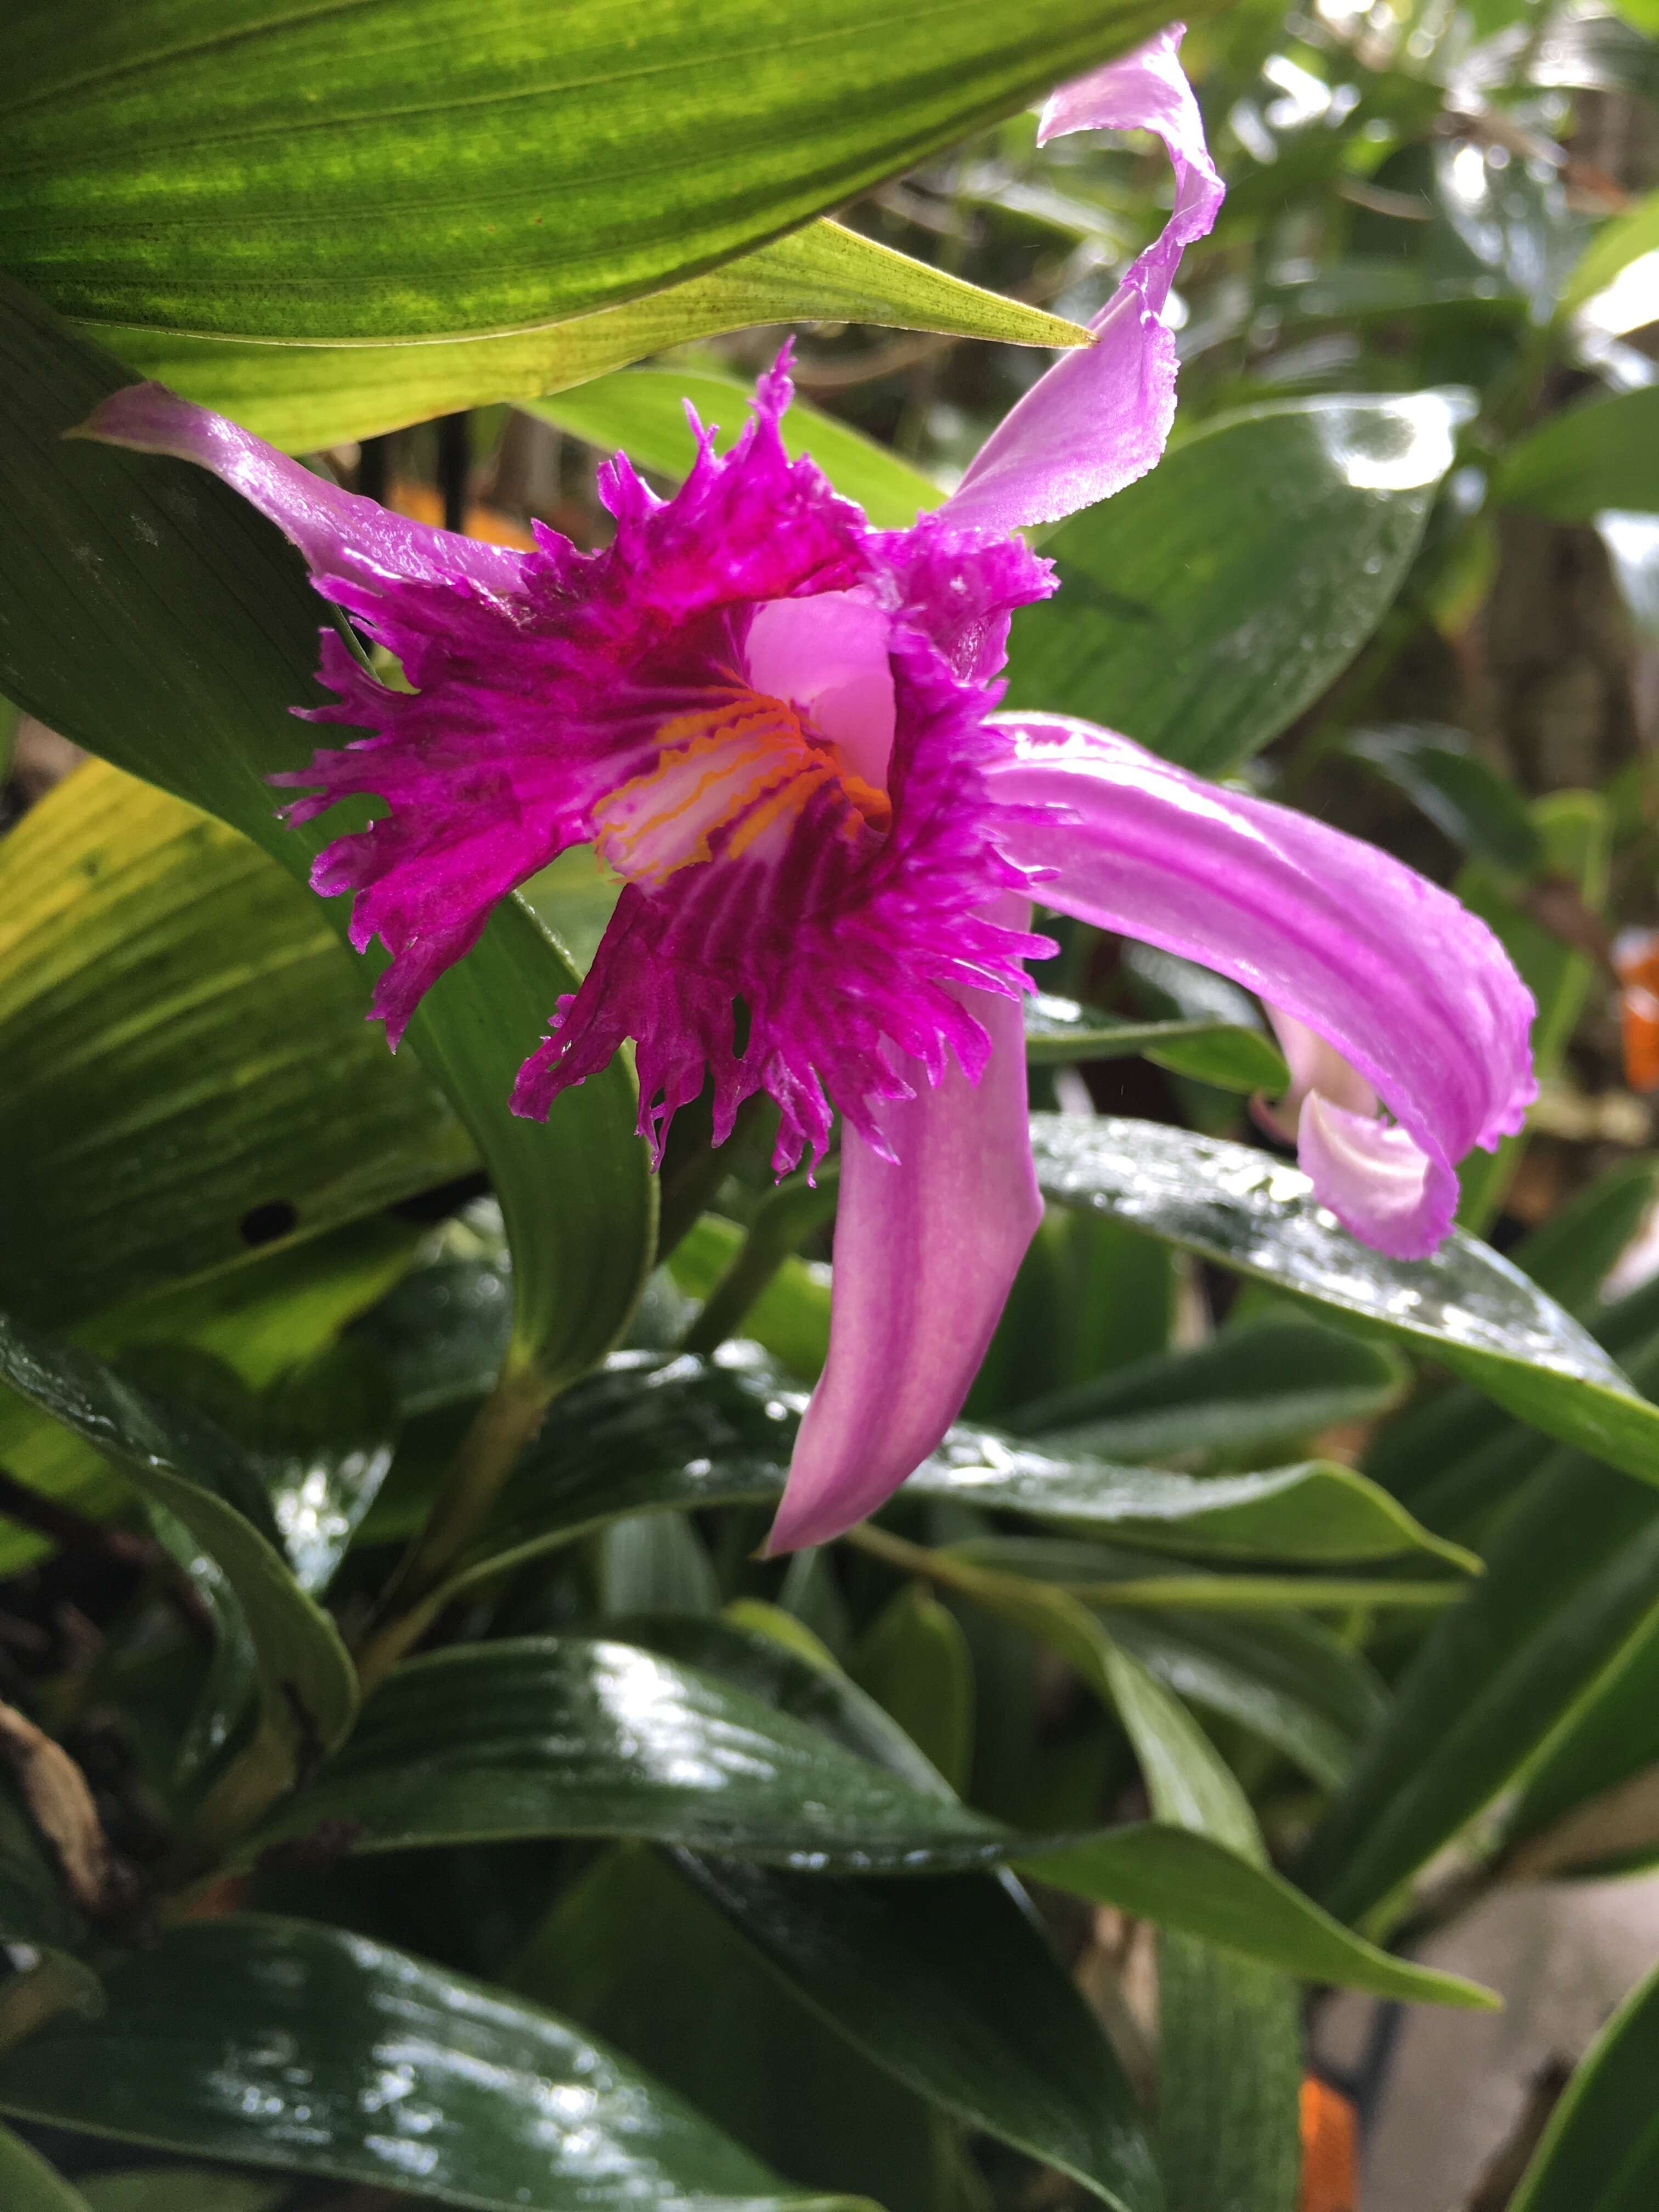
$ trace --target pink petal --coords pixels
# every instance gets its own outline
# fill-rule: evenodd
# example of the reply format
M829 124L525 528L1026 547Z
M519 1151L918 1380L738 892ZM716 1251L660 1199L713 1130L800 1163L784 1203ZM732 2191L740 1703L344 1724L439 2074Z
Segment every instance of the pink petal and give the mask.
M1361 1237L1389 1221L1384 1248L1407 1257L1431 1251L1449 1230L1458 1194L1454 1164L1476 1143L1489 1148L1520 1127L1535 1090L1527 1043L1534 1003L1491 931L1449 896L1386 854L1296 811L1206 783L1120 735L1066 717L998 717L1010 750L989 777L997 799L1035 809L1007 849L1023 865L1054 872L1038 893L1048 903L1101 927L1152 943L1226 974L1325 1039L1358 1073L1425 1158L1420 1202L1401 1202L1401 1147L1362 1145L1326 1106L1305 1159L1322 1200ZM1368 1149L1393 1194L1363 1205L1355 1199L1354 1166Z
M355 562L407 580L437 580L457 577L501 590L514 587L524 565L525 555L411 521L362 496L345 492L220 415L187 402L152 381L126 387L108 397L72 434L145 452L165 453L196 463L222 477L280 528L319 574L340 574L343 554L349 551Z
M938 513L954 525L1006 532L1058 519L1110 495L1150 470L1162 453L1174 416L1176 363L1174 341L1162 314L1184 247L1212 229L1224 192L1206 147L1201 115L1176 58L1184 26L1170 25L1134 52L1054 93L1043 112L1038 142L1081 130L1146 128L1164 139L1176 173L1175 208L1161 236L1137 258L1092 325L1094 345L1064 356L1012 409L969 466L959 489Z
M1323 1203L1361 1239L1395 1258L1417 1258L1439 1243L1449 1224L1440 1215L1432 1162L1402 1127L1333 1103L1318 1091L1308 1096L1301 1109L1297 1145L1299 1163Z
M749 628L745 647L748 678L757 690L789 701L810 715L816 728L836 744L847 764L876 789L884 788L896 728L896 706L890 659L892 616L854 592L833 592L807 599L774 600L757 608Z
M882 1108L882 1132L896 1159L885 1159L854 1130L844 1131L829 1358L799 1431L788 1481L767 1547L771 1554L829 1540L870 1513L929 1455L958 1413L993 1335L1015 1274L1042 1214L1029 1143L1022 1014L1014 1000L967 992L971 1014L993 1036L990 1060L977 1085L953 1066L934 1087L916 1070L916 1095Z

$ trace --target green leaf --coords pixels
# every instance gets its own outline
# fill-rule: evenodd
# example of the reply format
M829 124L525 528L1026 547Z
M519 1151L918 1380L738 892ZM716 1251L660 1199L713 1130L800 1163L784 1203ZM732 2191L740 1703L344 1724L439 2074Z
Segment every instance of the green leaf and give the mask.
M106 2172L84 2179L80 2185L88 2212L278 2212L292 2192L288 2182L263 2180L202 2168L164 2166L142 2168L131 2172Z
M1161 2090L1158 2150L1170 2212L1293 2212L1301 2166L1298 2094L1304 2064L1300 2025L1291 1993L1281 1977L1185 1937L1164 1936L1159 1943Z
M1552 1297L1572 1312L1582 1314L1596 1307L1602 1282L1637 1231L1654 1197L1659 1158L1650 1152L1620 1160L1559 1205L1512 1252L1516 1263Z
M685 342L754 325L820 321L893 325L982 339L1064 347L1081 342L1077 325L961 282L830 221L818 221L719 267L653 293L568 319L501 335L410 343L273 344L100 321L76 325L143 376L155 378L294 453L314 451L450 412L559 392ZM913 476L918 490L905 521L937 490L883 448L889 502L900 471Z
M1444 394L1425 392L1394 398L1328 398L1274 404L1206 426L1176 447L1149 477L1059 526L1043 543L1058 564L1061 588L1054 599L1020 611L1014 623L1008 706L1103 718L1164 756L1210 775L1224 774L1280 732L1346 665L1391 604L1421 536L1435 489L1451 465L1460 407Z
M1440 724L1393 724L1355 732L1344 739L1342 750L1369 763L1413 802L1448 837L1475 858L1524 878L1537 874L1546 858L1539 830L1518 788L1476 751L1467 732Z
M1114 1638L1176 1693L1199 1708L1243 1727L1291 1759L1323 1790L1339 1789L1352 1769L1357 1751L1387 1710L1381 1685L1365 1661L1322 1625L1294 1613L1238 1618L1199 1611L1130 1611L1119 1607L1105 1610L1104 1622Z
M1435 1626L1399 1680L1390 1715L1310 1843L1298 1875L1307 1888L1345 1917L1358 1918L1386 1900L1517 1775L1564 1717L1597 1682L1632 1639L1652 1632L1659 1553L1659 1504L1648 1489L1574 1454L1557 1453L1505 1515L1488 1552L1486 1573Z
M1240 1859L1234 1852L1166 1823L1146 1823L1050 1842L1014 1835L1007 1846L1026 1877L1195 1935L1310 1980L1328 1980L1406 1999L1480 2006L1492 2002L1475 1984L1386 1955L1333 1920L1280 1877ZM915 1744L841 1674L722 1621L666 1619L629 1625L631 1635L741 1685L922 1789L949 1796L948 1787L918 1754Z
M90 2212L87 2200L62 2179L41 2156L9 2129L0 2125L0 2193L9 2212Z
M571 20L527 0L502 0L484 21L435 0L387 0L366 15L333 7L296 14L279 0L226 0L206 25L187 0L136 0L102 28L93 67L82 36L45 0L24 0L0 37L0 76L14 103L0 159L0 224L10 270L64 313L191 331L313 339L485 332L557 319L634 297L757 246L1141 40L1158 24L1156 10L1127 0L1034 0L1016 21L957 0L900 21L872 0L831 0L805 25L787 0L659 0Z
M1281 1052L1263 1031L1222 1021L1133 1021L1060 999L1041 994L1024 1000L1027 1060L1031 1065L1076 1064L1136 1055L1217 1087L1246 1092L1259 1091L1275 1096L1289 1088L1290 1076Z
M230 1498L258 1492L257 1478L228 1439L185 1409L149 1396L88 1354L36 1339L0 1321L0 1379L118 1463L143 1495L173 1515L226 1576L241 1607L258 1659L265 1714L260 1735L241 1757L246 1771L229 1770L219 1786L228 1790L267 1777L273 1792L303 1763L340 1741L350 1727L356 1706L356 1680L350 1661L330 1620L304 1595L273 1547Z
M53 2023L0 2063L0 2109L35 2121L204 2156L407 2191L490 2212L592 2212L592 2208L680 2205L687 2199L777 2201L789 2195L761 2165L673 2095L552 2014L509 1994L340 1930L268 1915L235 1915L172 1927L111 1972L109 2011L98 2023Z
M1573 1876L1629 1872L1651 1862L1659 1844L1659 1619L1650 1618L1632 1635L1589 1690L1562 1717L1528 1767L1523 1784L1504 1823L1505 1863L1516 1875L1571 1873Z
M363 1018L362 971L343 952L319 904L242 836L163 793L94 761L58 786L0 844L0 1057L14 1073L0 1106L0 1146L31 1167L0 1192L0 1295L25 1318L45 1328L80 1321L162 1282L242 1263L268 1243L319 1232L463 1175L477 1158L465 1133L416 1065L392 1060Z
M1196 1348L1160 1354L1019 1407L1014 1425L1055 1452L1074 1451L1122 1462L1221 1453L1234 1465L1244 1455L1304 1438L1339 1424L1372 1418L1399 1399L1408 1379L1404 1363L1383 1346L1360 1343L1341 1332L1297 1319L1241 1323Z
M786 1864L901 1870L930 1850L958 1867L997 1856L1006 1832L986 1818L899 1782L827 1741L815 1729L709 1675L627 1643L565 1637L504 1641L434 1653L403 1666L370 1700L349 1745L314 1786L288 1804L262 1837L304 1837L325 1820L351 1823L353 1848L373 1850L535 1835L631 1835Z
M1625 211L1602 226L1579 261L1561 296L1560 307L1563 313L1581 307L1603 291L1626 267L1644 256L1659 250L1659 191L1652 191L1626 207ZM1649 16L1645 27L1652 35L1659 35L1659 6L1655 0L1626 0L1626 11L1634 16L1638 7Z
M570 1393L517 1464L490 1520L459 1563L447 1597L632 1512L742 1504L774 1507L784 1484L800 1407L767 1364L620 1353L606 1370ZM1228 1559L1296 1556L1320 1561L1389 1557L1408 1551L1448 1552L1377 1489L1328 1462L1245 1476L1203 1478L1055 1455L991 1431L961 1425L908 1480L904 1496L951 1500L1100 1529L1140 1546Z
M684 408L689 400L705 426L719 424L716 451L728 451L748 421L752 386L729 374L706 368L629 368L534 403L528 411L607 453L623 450L635 465L675 480L684 477L695 458L696 444ZM905 528L945 496L942 489L899 455L799 398L783 420L784 441L791 454L810 453L841 495L860 504L876 527Z
M1556 1073L1599 972L1595 962L1520 898L1504 874L1475 861L1462 870L1454 887L1463 903L1489 923L1533 994L1538 1008L1529 1040L1536 1073L1546 1081ZM1553 793L1533 802L1528 811L1537 831L1544 870L1593 918L1606 908L1613 827L1608 805L1601 795L1589 790ZM1526 1143L1524 1131L1503 1139L1495 1152L1473 1152L1462 1165L1459 1218L1477 1233L1496 1216Z
M1305 1176L1254 1149L1154 1124L1041 1115L1031 1120L1034 1149L1043 1194L1055 1203L1100 1207L1218 1262L1442 1361L1522 1419L1651 1483L1659 1483L1659 1411L1639 1397L1594 1340L1501 1256L1458 1231L1431 1261L1395 1261L1359 1245L1313 1201Z
M625 1844L607 1850L559 1898L512 1973L514 1987L568 2015L632 2058L776 2170L813 2189L860 2191L902 2212L982 2212L981 2186L948 2121L821 2023L734 1933L727 1921L660 1855Z
M711 1352L732 1334L740 1333L770 1352L797 1381L811 1385L821 1372L828 1350L831 1280L827 1263L801 1260L792 1249L806 1235L808 1221L829 1218L834 1205L834 1183L825 1173L826 1191L814 1192L796 1182L783 1186L764 1200L747 1231L713 1213L704 1213L680 1240L667 1264L677 1288L703 1303L702 1309L684 1339L693 1349Z
M966 1790L972 1767L975 1681L970 1652L959 1622L920 1582L898 1592L866 1631L852 1656L849 1670L854 1680L902 1729L958 1795Z
M1510 2203L1510 2212L1642 2212L1659 2193L1659 2112L1656 2111L1651 2088L1659 2063L1659 1972L1651 1973L1625 1999L1588 2051L1557 2106Z
M1130 2088L1096 2020L1053 1954L1027 1899L1012 1879L968 1875L926 1882L879 1882L817 1878L677 1853L677 1863L744 1938L819 2017L917 2093L1072 2178L1119 2212L1158 2207L1162 2195Z
M301 877L328 830L295 834L275 822L265 775L304 763L312 744L289 708L313 701L319 604L279 535L234 494L189 465L63 438L125 373L58 330L37 308L11 295L0 301L0 496L10 520L0 559L0 687L66 735L237 827ZM637 1297L653 1248L655 1193L635 1128L633 1081L620 1062L556 1102L545 1126L513 1116L507 1103L513 1077L562 995L575 988L574 973L520 901L499 907L477 947L429 993L409 1031L416 1054L444 1088L483 1156L505 1216L515 1267L514 1362L548 1389L588 1368L614 1339ZM327 901L319 911L343 929L343 902Z
M1590 399L1552 416L1510 447L1495 474L1494 489L1504 501L1563 521L1587 520L1601 510L1659 511L1659 386L1649 386L1607 398Z

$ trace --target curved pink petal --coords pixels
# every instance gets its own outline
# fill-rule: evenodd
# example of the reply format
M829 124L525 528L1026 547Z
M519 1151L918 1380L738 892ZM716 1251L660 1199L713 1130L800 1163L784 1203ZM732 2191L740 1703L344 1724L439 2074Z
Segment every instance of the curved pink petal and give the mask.
M458 577L505 591L517 586L526 556L410 520L361 495L345 492L221 415L187 402L156 382L131 385L108 397L71 435L193 461L220 477L281 529L319 575L339 574L344 559L411 580L440 581Z
M1045 902L1099 926L1161 946L1228 975L1331 1043L1373 1091L1425 1158L1421 1202L1363 1204L1355 1195L1358 1141L1328 1106L1305 1160L1320 1197L1352 1229L1401 1258L1426 1255L1446 1234L1458 1199L1454 1165L1474 1144L1490 1148L1520 1127L1535 1090L1527 1043L1534 1003L1491 931L1449 896L1385 854L1296 811L1208 784L1120 735L1067 717L998 717L1010 748L989 777L997 798L1030 811L1008 848L1012 859L1053 874L1038 890ZM1373 1164L1397 1180L1402 1163L1397 1144Z
M971 993L971 1012L993 1038L989 1060L976 1085L955 1066L933 1087L918 1072L915 1096L882 1107L882 1133L896 1158L889 1160L851 1128L844 1132L828 1361L801 1425L787 1487L767 1547L771 1554L829 1540L875 1510L933 1450L960 1411L1042 1213L1030 1147L1022 1014L1016 1000Z
M1414 1257L1435 1248L1447 1232L1432 1162L1403 1127L1336 1104L1316 1091L1302 1103L1297 1135L1297 1159L1323 1203L1357 1235L1377 1249L1397 1256Z
M1006 532L1059 519L1110 495L1151 469L1162 453L1174 416L1176 363L1173 337L1162 316L1183 249L1212 228L1225 191L1206 146L1201 115L1176 57L1184 27L1175 23L1133 53L1054 92L1043 111L1038 142L1083 130L1146 128L1164 139L1176 174L1175 203L1164 232L1135 261L1091 325L1094 344L1064 356L1016 405L970 463L958 489L938 513L954 526Z

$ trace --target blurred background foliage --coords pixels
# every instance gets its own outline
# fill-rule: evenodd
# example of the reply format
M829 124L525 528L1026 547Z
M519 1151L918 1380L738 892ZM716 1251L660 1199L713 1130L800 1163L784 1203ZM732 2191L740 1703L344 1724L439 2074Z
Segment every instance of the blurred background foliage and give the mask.
M752 1119L718 1155L687 1114L654 1191L631 1133L628 1077L562 1101L549 1132L505 1124L501 1071L592 952L614 896L584 854L529 884L392 1061L256 775L308 750L286 708L307 696L314 608L262 525L184 480L57 434L132 373L152 372L407 513L524 544L539 519L586 545L597 461L622 445L666 489L688 465L684 395L729 437L753 375L799 320L793 435L876 520L939 493L1156 232L1168 191L1163 155L1146 143L1073 137L1039 151L1023 103L1156 22L1146 11L1044 2L962 64L957 105L939 104L925 27L893 35L891 91L834 79L792 151L781 79L766 160L734 138L729 200L688 186L678 250L617 210L611 291L562 276L538 317L475 285L461 248L400 208L395 150L319 162L316 204L422 263L404 301L312 267L280 214L296 97L338 99L340 140L368 46L307 50L289 83L209 51L184 0L95 22L129 41L100 73L27 8L1 183L21 210L4 295L9 539L0 599L0 2202L59 2212L364 2212L408 2197L530 2208L869 2197L895 2212L1344 2212L1400 2007L1480 2001L1412 1962L1430 1935L1510 1881L1627 1873L1659 1863L1659 21L1652 3L1246 0L1207 14L1184 55L1230 191L1175 303L1182 403L1170 456L1151 477L1045 534L1060 594L1017 621L1011 699L1086 715L1374 840L1455 887L1508 945L1540 1004L1541 1094L1526 1135L1466 1171L1467 1237L1430 1264L1379 1260L1322 1224L1261 1151L1249 1103L1284 1086L1261 1009L1206 974L1064 924L1029 1029L1037 1155L1051 1201L964 1425L880 1517L846 1542L780 1563L757 1559L828 1316L835 1174L775 1191ZM1468 2212L1631 2212L1659 2198L1650 2122L1659 1995L1638 1990L1564 2093L1558 2079L1503 2147ZM528 85L524 10L401 8L422 37L455 32L460 113L499 46L501 82ZM174 140L177 116L276 117L274 191ZM248 204L270 290L244 299L187 230ZM1369 1992L1378 2009L1357 2063L1322 2061L1329 1993ZM738 1L652 1L641 37L744 27ZM504 1481L465 1528L450 1509L479 1462Z

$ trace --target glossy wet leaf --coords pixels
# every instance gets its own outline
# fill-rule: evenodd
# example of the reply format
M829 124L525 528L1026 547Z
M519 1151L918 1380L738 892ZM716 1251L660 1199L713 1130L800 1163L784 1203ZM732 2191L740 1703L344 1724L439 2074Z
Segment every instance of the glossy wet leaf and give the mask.
M313 679L320 608L293 552L241 500L195 468L62 437L125 377L118 366L60 331L39 308L8 292L0 306L0 496L10 520L0 554L0 686L66 735L237 827L301 877L328 830L295 834L276 823L265 775L308 759L312 738L289 710L319 697ZM507 1106L513 1076L562 994L574 988L573 970L523 904L510 899L497 909L477 946L435 987L415 1017L409 1040L428 1074L441 1083L484 1158L504 1211L515 1263L515 1360L552 1384L589 1366L613 1340L635 1299L650 1258L656 1198L634 1124L631 1079L619 1061L556 1103L545 1126L512 1116ZM331 899L317 909L337 929L346 922L343 902Z
M20 0L0 44L0 78L15 104L0 153L0 204L9 269L64 313L185 330L313 339L483 332L555 320L645 293L756 246L1024 103L1047 86L1130 46L1158 26L1155 12L1122 0L1038 0L1015 21L958 1L905 21L866 0L835 0L805 26L783 0L639 0L624 13L551 14L534 0L503 0L483 22L437 0L390 0L367 14L335 7L296 14L276 0L228 0L206 27L187 0L136 0L101 21L96 67L88 71L83 36L46 0Z
M480 1397L489 1390L507 1349L513 1318L512 1271L497 1212L487 1203L446 1227L443 1249L425 1264L411 1271L358 1321L352 1335L372 1351L389 1374L399 1410L407 1418Z
M97 2207L89 2208L88 2200L62 2179L41 2155L9 2129L0 2125L0 2195L9 2212L100 2212Z
M459 1563L451 1593L554 1548L628 1513L741 1504L773 1507L782 1491L802 1401L769 1366L729 1356L710 1362L689 1355L616 1354L609 1368L567 1395L517 1465L489 1522ZM1246 1476L1203 1479L1053 1454L995 1432L962 1425L908 1480L903 1496L951 1500L1103 1529L1139 1545L1219 1558L1280 1557L1282 1546L1306 1547L1292 1556L1352 1560L1440 1547L1379 1491L1328 1462Z
M1659 511L1659 388L1649 386L1606 398L1590 399L1549 417L1510 448L1495 477L1497 492L1507 502L1561 521L1583 521L1602 510Z
M1062 588L1055 599L1021 611L1014 624L1008 704L1104 720L1167 757L1209 774L1224 773L1281 732L1352 659L1392 601L1420 538L1435 489L1451 465L1458 411L1443 394L1427 392L1392 398L1326 398L1273 404L1206 427L1176 446L1155 471L1113 498L1070 520L1045 538L1043 550L1058 562Z
M305 1596L274 1547L231 1498L259 1495L257 1475L228 1438L198 1416L169 1401L152 1398L89 1354L35 1338L0 1322L0 1380L118 1463L142 1492L178 1519L222 1571L236 1595L258 1656L273 1758L295 1763L338 1742L349 1727L356 1705L356 1682L350 1662L328 1617Z
M77 325L142 374L229 416L289 452L310 452L461 410L559 392L681 343L758 325L821 321L895 325L974 337L1062 346L1076 341L1073 325L959 281L823 219L715 268L654 292L562 321L491 336L402 343L275 345L103 321ZM902 465L883 449L895 472Z
M1155 1356L1020 1407L1013 1425L1054 1451L1073 1450L1121 1461L1219 1455L1231 1462L1345 1422L1372 1418L1401 1396L1408 1376L1403 1364L1384 1346L1358 1343L1351 1335L1308 1322L1276 1319L1232 1327L1202 1346Z
M1659 2116L1651 2090L1659 2061L1659 1973L1651 1973L1625 1999L1586 2053L1554 2111L1510 2203L1510 2212L1643 2212L1659 2192Z
M1652 1483L1659 1482L1659 1412L1640 1397L1593 1339L1503 1257L1458 1231L1432 1260L1396 1262L1357 1243L1313 1201L1305 1176L1256 1150L1157 1125L1115 1119L1036 1115L1031 1125L1040 1183L1052 1202L1100 1207L1228 1267L1443 1362L1522 1419Z
M1005 1832L969 1809L920 1793L832 1745L811 1727L714 1677L627 1643L568 1637L500 1642L426 1656L403 1667L371 1699L347 1750L265 1832L301 1838L324 1821L344 1822L356 1849L382 1849L538 1834L635 1835L785 1864L900 1870L930 1851L958 1866L996 1856Z
M11 1073L0 1104L0 1146L31 1167L0 1191L0 1292L21 1316L45 1327L82 1321L159 1283L243 1262L267 1244L364 1216L465 1172L477 1157L465 1131L413 1060L394 1060L363 1018L362 971L343 952L319 902L245 838L194 808L99 761L58 785L0 845L0 1054Z
M1409 2000L1480 2005L1491 2001L1476 1985L1384 1954L1329 1917L1280 1876L1255 1867L1224 1846L1162 1821L1119 1826L1051 1842L1013 1834L1007 1848L1028 1878L1194 1935L1314 1982L1328 1981ZM630 1637L751 1690L925 1791L948 1796L948 1787L919 1755L915 1743L845 1676L729 1621L681 1618L628 1624Z
M109 2011L98 2023L54 2023L0 2063L0 2109L28 2119L197 2155L409 2191L486 2212L566 2212L579 2208L681 2205L688 2198L776 2201L791 2194L755 2159L637 2069L539 2006L338 1929L263 1914L175 1925L111 1973Z
M1162 2194L1132 2093L1097 2022L1048 1948L1047 1937L1018 1884L986 1875L898 1883L826 1879L677 1853L677 1863L805 2003L865 2053L921 2094L1072 2178L1119 2212L1158 2206Z
M739 2142L796 2182L820 2191L857 2191L884 2207L916 2207L919 2212L975 2212L981 2185L953 2124L824 2025L759 1959L664 1855L624 1844L605 1850L557 1899L512 1971L513 1986L580 2023L665 2082Z
M624 370L532 404L530 412L608 453L622 450L639 466L678 481L690 471L696 447L684 410L689 401L706 427L719 426L716 451L729 450L749 419L752 385L714 369L671 367ZM945 496L943 489L899 455L799 398L783 421L783 436L789 452L810 453L840 494L860 505L877 528L904 528Z

